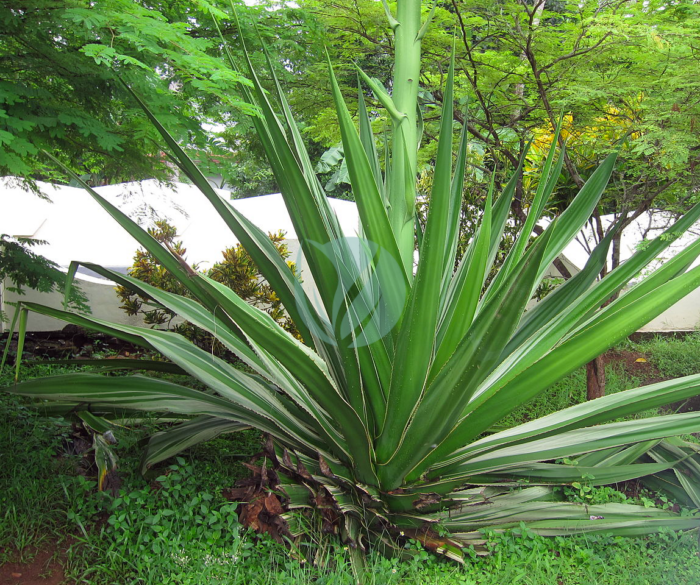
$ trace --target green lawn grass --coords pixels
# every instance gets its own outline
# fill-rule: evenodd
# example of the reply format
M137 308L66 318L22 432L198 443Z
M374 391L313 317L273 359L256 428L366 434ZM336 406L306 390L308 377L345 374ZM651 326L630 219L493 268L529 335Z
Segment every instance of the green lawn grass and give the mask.
M66 574L71 581L89 584L200 584L204 583L249 584L355 584L347 552L341 543L312 531L309 539L290 548L247 532L239 525L234 507L222 494L246 471L241 462L258 450L260 437L252 431L224 437L192 449L175 461L166 462L147 479L138 474L140 432L122 432L117 450L122 487L119 498L95 493L95 482L79 474L79 456L63 455L71 426L59 421L39 418L26 400L2 394L0 400L0 562L29 559L35 547L58 542L58 548L65 551ZM490 584L515 583L541 585L621 584L700 584L697 533L677 534L669 532L647 538L582 537L543 539L523 529L489 536L491 556L469 559L463 567L441 559L407 541L409 559L401 562L369 554L365 584ZM656 340L640 344L625 343L621 348L642 352L659 372L668 377L700 372L700 335L683 340ZM579 402L585 398L585 372L577 371L504 423L515 424ZM639 385L640 381L613 364L607 370L608 393ZM626 497L611 488L598 488L583 497L591 501L618 501ZM23 368L23 378L65 371L65 366L33 366ZM11 383L8 370L0 376L1 386ZM580 496L571 488L568 495L574 499Z
M665 377L672 378L700 373L700 332L678 338L658 336L651 340L635 343L627 343L630 348L649 354L652 362Z

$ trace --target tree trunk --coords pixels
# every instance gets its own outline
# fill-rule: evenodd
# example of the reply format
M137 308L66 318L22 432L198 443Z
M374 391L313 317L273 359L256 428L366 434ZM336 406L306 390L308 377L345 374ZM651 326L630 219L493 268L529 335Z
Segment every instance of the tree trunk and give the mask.
M587 378L587 399L591 400L605 396L605 377L604 364L602 356L598 356L594 359L586 364Z
M539 26L540 20L545 6L546 0L539 0L539 4L536 0L536 3L533 14L532 12L530 29L528 33L528 45L530 41L529 39L533 29ZM525 84L521 82L516 84L514 89L514 93L519 102L524 102L524 94ZM511 115L511 123L513 124L521 117L521 107L519 103L518 105ZM520 57L523 62L527 61L527 56L524 50L522 51ZM518 20L516 19L515 24L519 31L520 24Z
M587 399L590 400L605 396L606 378L602 356L597 356L594 360L586 364L587 384ZM611 271L618 267L620 263L621 240L622 230L621 228L614 237L612 244L612 262ZM603 308L618 298L620 293L616 293L602 305ZM605 267L601 278L608 272Z

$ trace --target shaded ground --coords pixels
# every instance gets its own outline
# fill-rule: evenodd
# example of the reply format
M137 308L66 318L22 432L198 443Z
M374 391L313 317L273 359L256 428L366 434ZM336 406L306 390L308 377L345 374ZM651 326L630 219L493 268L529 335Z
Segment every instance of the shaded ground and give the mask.
M65 554L65 546L54 543L37 552L29 563L17 563L11 562L0 565L0 585L54 585L65 584L65 576L60 560Z
M611 350L603 354L604 365L613 364L620 368L629 376L639 379L641 385L646 385L664 381L669 378L663 376L650 359L649 355L641 352L628 350Z
M86 331L74 325L68 325L59 331L39 332L26 332L23 356L23 360L36 359L61 359L79 357L88 358L98 354L120 355L134 357L139 357L142 350L131 344L108 335ZM17 348L17 335L15 334L10 344L9 363L13 363ZM0 335L0 347L4 348L7 338L7 333Z
M672 379L672 377L664 376L655 365L650 355L642 352L629 350L611 350L602 355L605 365L611 364L616 367L621 368L624 373L639 380L639 385L648 385ZM700 411L700 396L696 396L687 400L669 405L668 410L674 412L691 412Z

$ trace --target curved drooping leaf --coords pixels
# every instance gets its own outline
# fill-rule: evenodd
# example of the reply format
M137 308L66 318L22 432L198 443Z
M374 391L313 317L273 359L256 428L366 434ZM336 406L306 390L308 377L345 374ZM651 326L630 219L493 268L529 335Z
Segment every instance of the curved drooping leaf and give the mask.
M181 423L171 428L156 433L150 437L142 457L141 463L143 471L158 463L171 457L194 445L213 439L222 434L240 431L250 428L250 425L233 420L203 415Z

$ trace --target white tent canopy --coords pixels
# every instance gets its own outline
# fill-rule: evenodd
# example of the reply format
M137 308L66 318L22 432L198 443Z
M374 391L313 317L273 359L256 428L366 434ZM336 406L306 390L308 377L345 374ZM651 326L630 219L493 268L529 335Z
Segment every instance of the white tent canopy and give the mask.
M0 197L3 213L0 217L0 233L48 241L46 245L37 246L32 249L65 268L74 260L93 262L104 266L122 269L132 265L137 243L84 189L38 183L40 189L51 201L44 200L26 191L18 180L0 178ZM187 260L207 266L219 260L223 250L236 244L237 240L211 205L195 186L179 183L165 185L153 180L95 188L100 195L145 227L151 227L156 219L165 219L175 227L187 250ZM280 194L229 201L234 207L265 232L284 231L286 240L296 240L293 226ZM358 228L358 214L354 202L330 199L331 206L336 212L345 236L354 236ZM228 191L217 190L220 196L228 200Z
M137 242L82 189L38 183L39 188L49 201L28 192L19 179L0 177L0 233L47 241L33 249L66 269L72 260L91 262L123 272L132 264ZM187 260L207 268L220 259L223 250L236 244L236 239L204 196L192 185L177 183L167 185L151 180L95 188L102 196L145 227L151 227L157 219L164 219L174 226L187 251ZM292 223L280 193L229 202L264 232L283 231L294 260L299 260L299 247ZM700 326L700 291L695 291L645 327L647 331L693 329ZM629 258L642 242L658 235L670 225L670 218L657 212L644 214L623 232L620 260ZM94 315L110 320L131 322L119 308L110 282L80 274L83 288L91 299ZM356 236L359 224L357 208L353 202L329 199L346 237ZM564 255L578 270L585 265L593 240L589 225L564 251ZM695 239L700 230L698 225L673 243L662 258L668 259ZM62 299L57 293L51 295L32 293L22 298L60 307ZM30 319L30 329L54 329L62 325L34 315ZM17 300L8 290L0 298L0 305ZM305 288L312 290L313 282L310 274L302 274ZM606 228L615 218L604 215L603 222ZM218 190L220 196L228 200L229 192Z
M72 261L90 262L122 272L132 265L138 244L84 189L40 183L36 184L47 200L29 192L18 178L0 178L0 234L47 241L31 248L66 270ZM179 183L163 184L153 180L99 187L94 190L145 228L152 227L157 219L164 219L174 226L187 251L185 259L206 269L222 258L222 251L237 244L236 238L201 192L192 185ZM294 228L280 193L232 201L229 192L217 189L217 193L267 234L282 231L291 254L290 260L297 261L301 268L304 289L313 289L312 275L305 273ZM111 281L78 273L81 288L88 296L94 315L107 320L138 325L138 320L128 318L120 308ZM60 294L29 291L22 297L3 289L0 282L0 309L8 313L13 309L7 304L19 300L32 301L59 307L63 301ZM357 234L359 223L356 205L352 202L329 199L345 237L352 237ZM29 330L60 329L64 324L38 315L30 315Z
M675 219L671 214L658 211L646 211L623 230L620 248L620 261L623 262L632 256L647 241L654 239L673 225ZM564 255L581 270L587 261L591 251L595 246L593 228L588 224L564 250ZM700 221L670 244L670 246L645 270L645 274L651 271L696 240L700 234ZM612 215L603 215L601 219L603 227L606 231L617 219ZM700 264L700 258L693 263L693 267ZM609 267L611 260L612 249L609 253Z

